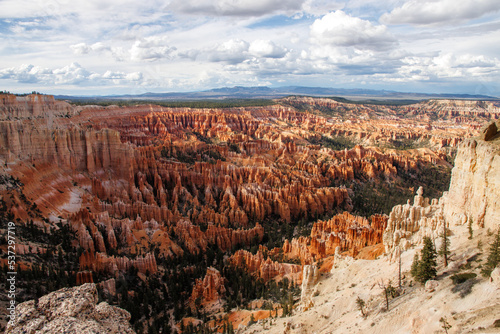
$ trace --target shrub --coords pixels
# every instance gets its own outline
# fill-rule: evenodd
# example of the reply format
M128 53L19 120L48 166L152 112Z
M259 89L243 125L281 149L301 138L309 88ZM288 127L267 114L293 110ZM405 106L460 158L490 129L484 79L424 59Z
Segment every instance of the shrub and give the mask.
M475 278L470 278L472 279L468 279L464 282L456 285L450 290L454 293L459 293L460 297L463 298L467 295L470 294L474 285L479 282L479 280Z
M456 274L450 277L455 285L460 284L468 280L468 279L475 278L477 275L474 273L459 273L461 274Z

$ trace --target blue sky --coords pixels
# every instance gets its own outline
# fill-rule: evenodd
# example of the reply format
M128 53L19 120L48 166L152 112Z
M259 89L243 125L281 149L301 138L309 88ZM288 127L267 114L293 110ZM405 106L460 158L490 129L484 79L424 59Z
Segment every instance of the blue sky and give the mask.
M370 0L336 1L314 0L166 0L162 1L110 0L0 0L0 89L20 93L34 90L46 93L82 95L99 94L137 94L152 92L194 91L226 86L285 86L290 85L382 89L412 92L485 94L500 97L500 0Z

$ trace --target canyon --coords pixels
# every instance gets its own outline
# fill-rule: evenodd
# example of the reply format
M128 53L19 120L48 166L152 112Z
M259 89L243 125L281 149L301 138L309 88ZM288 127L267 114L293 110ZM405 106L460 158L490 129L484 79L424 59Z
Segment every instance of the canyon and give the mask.
M308 310L313 307L311 292L320 272L324 275L347 258L368 261L419 245L423 235L435 233L444 219L462 226L470 216L480 229L493 229L497 226L498 200L498 149L489 141L473 138L486 123L500 119L500 109L494 102L443 100L432 100L411 105L386 105L352 104L321 98L293 97L280 99L266 106L219 108L184 108L132 103L125 106L74 105L45 95L17 96L0 93L0 191L3 220L16 222L19 230L19 267L46 279L59 275L62 279L49 288L23 288L25 299L66 286L97 283L97 288L115 292L115 303L129 311L136 332L163 325L181 330L186 319L195 316L194 322L221 332L224 325L236 327L255 313L247 312L245 320L234 310L261 298L259 319L290 307L280 299L293 297L264 294L276 284L283 287L307 287ZM438 200L426 200L418 189L413 205L402 203L421 186ZM229 282L227 276L236 273L255 286ZM156 292L163 304L150 297L151 307L138 297ZM448 181L453 159L455 163L448 192ZM487 135L495 139L495 130Z

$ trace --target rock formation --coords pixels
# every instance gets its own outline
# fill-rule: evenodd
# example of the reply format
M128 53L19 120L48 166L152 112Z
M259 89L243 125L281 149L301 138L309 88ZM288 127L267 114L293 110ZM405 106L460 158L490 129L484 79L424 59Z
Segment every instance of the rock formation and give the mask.
M120 272L124 272L133 268L137 269L137 271L144 274L148 273L153 274L157 272L157 266L155 258L152 254L149 253L144 256L139 256L135 259L131 259L127 257L121 257L109 256L103 253L95 253L86 251L79 258L80 270L100 271L112 274L117 276Z
M318 280L319 275L319 271L316 265L305 265L303 269L303 276L301 288L301 295L300 302L302 311L305 311L315 305L312 300L314 288Z
M285 277L295 281L299 279L301 271L301 266L287 263L281 263L274 261L269 257L265 258L261 249L255 255L245 250L239 250L230 257L229 262L234 265L244 269L257 277L261 278L266 282L272 279L281 279Z
M487 141L475 138L466 140L460 144L452 174L449 191L444 193L440 200L434 199L430 202L427 198L422 197L422 187L417 192L413 205L408 204L395 206L389 215L389 219L383 239L387 252L392 252L397 245L406 250L411 244L418 244L426 236L437 238L441 232L444 223L450 226L465 224L471 219L474 227L478 226L495 230L499 227L500 207L500 140Z
M10 94L0 94L0 121L11 120L41 118L69 117L78 113L78 109L65 102L56 100L53 96L48 95L34 94L23 96L17 96Z
M209 267L204 278L202 279L197 279L193 288L189 302L192 308L196 308L201 306L206 307L216 302L225 297L226 290L224 284L224 278L221 276L219 271L215 268Z
M372 216L370 221L365 218L353 215L347 212L337 215L326 221L320 220L314 224L309 237L303 237L295 238L290 241L286 240L283 247L283 253L286 258L299 258L303 264L310 264L323 258L329 256L334 255L337 247L342 251L348 251L354 256L364 247L381 243L383 234L387 223L387 216L377 215Z
M407 204L395 206L390 213L386 229L383 235L383 242L387 252L394 252L398 246L404 250L415 244L421 244L424 237L437 238L442 229L444 222L443 213L443 201L439 202L436 198L429 202L429 199L423 197L423 189L421 186L417 191L413 205L411 205L409 199Z
M328 99L290 97L272 106L216 109L188 108L168 108L156 105L78 107L41 95L19 96L0 94L0 197L12 219L24 223L31 220L47 234L65 231L72 239L66 249L82 247L78 271L71 272L79 284L92 282L95 272L101 272L108 280L101 286L112 295L116 289L111 279L123 273L161 273L169 261L202 256L205 252L215 250L228 253L227 262L241 267L265 281L287 277L298 282L302 273L302 266L279 261L301 262L303 266L340 253L354 256L365 247L385 242L389 250L403 243L417 243L422 236L434 232L442 221L461 223L471 217L480 226L494 228L498 210L498 182L497 125L488 127L483 140L467 139L487 120L498 119L498 102L432 101L406 106L380 106L343 103ZM354 184L381 181L394 182L430 166L449 167L446 157L460 147L450 193L439 201L428 202L418 193L413 204L395 208L389 218L374 215L369 220L351 215ZM255 255L240 248L258 246L265 238L269 221L295 226L301 220L315 223L310 235L287 240L282 247L269 250L262 248ZM218 276L209 268L204 279L196 281L194 291L182 291L208 302L223 294ZM33 249L43 253L48 247L28 241L18 248L23 257ZM311 112L298 111L294 106L309 108ZM328 220L317 220L345 210ZM348 143L335 145L339 136ZM398 150L409 143L410 150Z
M10 334L25 333L72 333L76 334L83 333L114 333L118 334L135 333L129 324L130 313L118 307L109 305L105 302L98 303L97 290L95 284L85 284L74 288L65 288L51 293L40 298L37 306L33 300L19 304L16 308L16 320L8 324L6 332Z
M487 141L476 139L469 139L462 143L455 160L455 166L452 171L452 175L449 192L445 196L445 201L443 214L448 223L455 224L462 224L468 221L470 217L475 225L495 230L498 226L500 214L500 140Z

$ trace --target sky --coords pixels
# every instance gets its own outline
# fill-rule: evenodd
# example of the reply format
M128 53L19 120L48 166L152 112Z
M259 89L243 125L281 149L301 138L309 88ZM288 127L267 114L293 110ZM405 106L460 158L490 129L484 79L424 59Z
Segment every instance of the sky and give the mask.
M341 1L311 0L120 0L0 0L0 89L18 93L37 91L50 94L93 95L196 91L222 87L245 86L305 86L396 90L401 92L483 94L500 97L500 0L361 0Z

